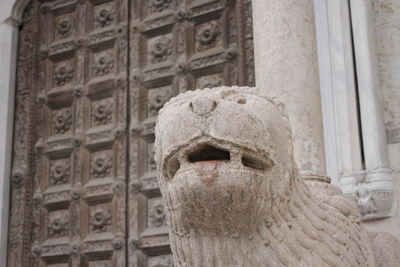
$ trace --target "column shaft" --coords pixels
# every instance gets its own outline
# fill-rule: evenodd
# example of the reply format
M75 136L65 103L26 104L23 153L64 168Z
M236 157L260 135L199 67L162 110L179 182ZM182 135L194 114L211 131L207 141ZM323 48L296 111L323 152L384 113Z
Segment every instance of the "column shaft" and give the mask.
M11 166L13 126L14 106L15 81L16 73L16 65L18 34L18 27L16 22L9 18L6 22L0 23L0 57L1 61L0 70L0 120L2 127L0 127L0 213L0 266L6 266L7 250L7 241L9 212L10 174Z
M268 95L278 98L281 102L285 103L288 111L292 128L294 141L294 155L300 171L304 178L321 178L326 175L325 162L323 127L317 58L316 37L315 30L313 0L287 0L283 1L271 0L253 0L255 55L256 85L265 90Z

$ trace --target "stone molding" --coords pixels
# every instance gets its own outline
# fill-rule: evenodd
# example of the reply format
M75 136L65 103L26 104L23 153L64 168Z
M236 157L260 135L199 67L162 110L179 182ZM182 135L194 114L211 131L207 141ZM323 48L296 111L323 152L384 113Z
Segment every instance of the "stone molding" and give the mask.
M2 10L0 13L0 20L1 24L5 23L6 21L13 20L17 22L19 26L20 21L21 23L22 15L26 7L30 2L32 0L6 0L2 3L1 8L2 6Z
M322 109L324 124L324 131L327 168L327 175L332 179L332 183L339 184L341 176L347 176L362 169L361 142L359 133L356 90L351 35L351 31L349 5L347 0L330 1L324 0L315 0L315 6L316 28L317 36L319 67Z
M344 194L357 201L364 220L376 219L391 216L394 208L393 184L391 171L389 165L383 114L383 107L381 97L375 46L372 8L369 1L341 1L315 1L315 8L321 83L321 92L323 111L325 143L328 176L332 178L332 182L340 186ZM356 91L355 78L356 76L359 88L358 97ZM360 119L357 114L357 104L361 112ZM357 65L357 75L355 73L354 56ZM354 55L352 47L352 33L354 40ZM364 153L365 167L362 157Z
M0 111L0 120L3 124L0 128L0 205L1 212L0 221L0 266L6 266L7 252L7 240L9 212L9 199L11 175L11 157L13 129L15 84L16 78L18 31L18 27L20 23L23 12L30 0L3 0L0 6L0 58L2 62L0 69L0 96L1 100Z
M376 206L375 210L364 211L362 206L360 207L364 220L381 218L391 216L393 212L394 204L394 188L392 175L392 171L389 167L389 163L386 131L384 121L384 109L381 91L381 85L377 54L373 7L371 1L359 0L350 1L356 64L357 66L357 79L359 90L359 97L361 128L365 163L366 179L357 179L354 189L353 195L358 196L357 201L360 203L367 200L358 194L360 187L365 186L366 191L361 193L369 195L369 206Z

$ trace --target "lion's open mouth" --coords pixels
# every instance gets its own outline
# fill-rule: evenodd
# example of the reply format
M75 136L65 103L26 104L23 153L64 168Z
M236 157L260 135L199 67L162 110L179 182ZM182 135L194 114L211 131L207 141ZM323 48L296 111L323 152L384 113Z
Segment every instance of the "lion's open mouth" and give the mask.
M245 149L241 149L233 145L217 146L208 142L206 142L183 148L180 153L176 153L167 160L167 174L170 179L174 177L177 172L181 169L182 165L190 167L193 164L207 164L211 163L218 164L230 164L232 168L242 168L251 169L257 171L266 171L273 165L273 161L266 155L262 157L252 152Z
M189 162L194 163L198 162L213 161L228 161L231 159L230 152L224 149L216 147L212 145L205 143L207 144L203 144L192 152L189 152L188 157Z

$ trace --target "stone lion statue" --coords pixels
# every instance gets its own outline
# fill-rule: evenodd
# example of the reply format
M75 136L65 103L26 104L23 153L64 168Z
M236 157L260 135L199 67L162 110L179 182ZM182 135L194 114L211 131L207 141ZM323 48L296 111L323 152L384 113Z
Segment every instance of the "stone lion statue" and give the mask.
M179 267L276 266L376 266L369 235L362 229L359 212L352 201L342 196L338 188L327 183L315 182L308 185L299 177L293 154L290 124L283 105L262 95L256 88L234 87L222 87L187 92L170 100L160 112L156 128L156 157L159 181L165 205L175 266Z

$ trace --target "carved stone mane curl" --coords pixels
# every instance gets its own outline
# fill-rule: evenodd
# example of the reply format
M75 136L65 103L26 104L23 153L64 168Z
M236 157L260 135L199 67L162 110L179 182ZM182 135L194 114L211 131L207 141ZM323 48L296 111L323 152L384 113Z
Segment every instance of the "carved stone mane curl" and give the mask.
M161 188L166 208L167 220L170 227L170 238L176 266L213 266L217 267L240 266L375 266L369 239L360 226L361 221L358 211L354 204L342 196L338 188L327 183L313 182L307 185L299 177L293 156L290 125L283 106L264 96L256 88L238 87L222 87L188 92L173 99L161 110L156 129L156 158Z

